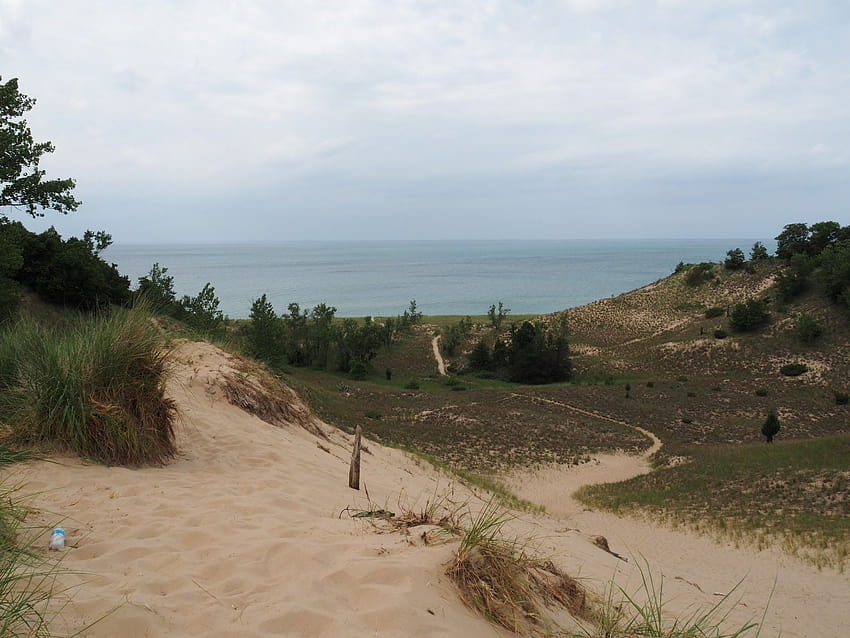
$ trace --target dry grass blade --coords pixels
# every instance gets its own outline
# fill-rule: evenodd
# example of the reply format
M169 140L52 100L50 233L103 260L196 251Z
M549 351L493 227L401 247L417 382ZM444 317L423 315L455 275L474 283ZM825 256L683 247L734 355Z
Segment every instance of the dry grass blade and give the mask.
M317 420L305 405L292 390L268 373L263 373L258 370L251 370L251 374L230 372L224 373L222 386L225 396L230 403L272 425L279 427L291 424L296 424L323 438L328 437L320 427Z

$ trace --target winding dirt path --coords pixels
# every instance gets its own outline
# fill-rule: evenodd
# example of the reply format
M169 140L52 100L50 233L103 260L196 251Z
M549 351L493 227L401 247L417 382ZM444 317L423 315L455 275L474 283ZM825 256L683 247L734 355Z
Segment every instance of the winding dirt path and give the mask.
M641 427L563 402L521 393L512 394L536 402L557 406L573 412L633 429L650 439L653 444L641 454L631 455L623 453L605 454L594 454L590 462L578 465L554 464L518 469L503 478L507 486L520 496L546 507L548 512L557 516L572 516L585 510L585 506L573 498L573 494L583 486L595 484L622 481L651 471L650 457L662 447L662 442L655 434Z
M444 360L440 352L439 344L440 336L438 335L433 337L432 341L432 345L433 353L437 363L438 371L441 376L447 376L447 374Z

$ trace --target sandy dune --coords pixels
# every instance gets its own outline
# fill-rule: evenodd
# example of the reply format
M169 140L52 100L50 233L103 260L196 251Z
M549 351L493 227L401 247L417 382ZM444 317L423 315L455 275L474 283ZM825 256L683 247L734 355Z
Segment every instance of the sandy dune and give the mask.
M172 393L184 414L179 430L180 456L166 467L142 469L107 468L66 458L14 467L11 471L42 510L37 517L46 524L63 523L70 547L64 552L64 566L80 573L63 577L63 584L78 586L54 629L70 634L99 619L83 636L488 636L507 635L464 607L443 572L456 544L413 544L416 534L382 533L368 521L350 518L344 508L399 510L453 490L453 500L481 506L478 496L398 452L368 442L370 452L363 455L362 480L373 500L346 487L351 438L326 426L326 440L297 425L274 427L225 401L220 381L233 365L228 356L208 344L184 343L177 349ZM850 576L815 570L773 551L760 553L716 545L710 540L579 509L568 495L578 485L640 470L635 459L607 457L578 470L555 468L513 477L519 492L546 504L554 516L519 515L510 528L589 586L599 588L614 575L629 590L637 582L633 558L627 563L593 545L592 536L604 533L616 553L641 553L663 574L671 612L715 602L714 592L727 591L743 577L742 602L731 613L736 621L760 616L775 578L778 584L762 637L799 637L838 638L850 624Z

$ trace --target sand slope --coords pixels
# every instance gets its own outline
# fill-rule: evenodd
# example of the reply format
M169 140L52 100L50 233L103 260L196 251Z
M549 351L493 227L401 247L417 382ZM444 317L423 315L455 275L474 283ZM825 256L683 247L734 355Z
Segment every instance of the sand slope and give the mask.
M400 453L369 442L361 477L373 500L346 487L351 438L326 426L327 440L295 424L275 428L224 400L221 380L232 371L233 360L209 344L183 343L175 351L175 375L170 389L184 416L178 430L180 456L166 467L141 469L107 468L68 458L19 465L9 471L42 510L37 517L44 523L63 523L69 534L64 566L80 574L63 576L63 584L79 586L54 629L70 634L99 619L83 636L508 636L464 607L443 572L456 544L421 545L398 533L380 533L370 522L348 517L345 507L394 510L452 491L454 500L480 506L479 497ZM775 636L780 625L785 638L844 636L841 626L850 626L850 577L815 570L778 554L756 553L717 546L710 541L604 515L579 511L564 494L583 480L554 467L548 475L515 477L521 492L548 503L558 518L519 515L510 528L571 573L598 587L617 572L618 581L630 589L635 582L634 560L627 564L592 544L594 534L606 534L615 552L642 552L665 576L671 611L716 602L715 591L726 591L746 575L743 603L732 612L738 620L760 615L775 576L779 583L763 638Z

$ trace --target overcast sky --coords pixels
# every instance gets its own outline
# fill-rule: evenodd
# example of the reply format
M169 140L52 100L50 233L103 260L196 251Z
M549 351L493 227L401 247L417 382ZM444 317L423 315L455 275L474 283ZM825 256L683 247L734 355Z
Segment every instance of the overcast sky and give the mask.
M120 242L434 238L773 237L787 222L831 219L850 224L850 3L834 0L744 0L358 1L0 0L0 76L20 78L21 91L39 100L27 117L36 139L54 141L57 151L43 163L52 177L74 177L83 207L67 218L51 213L46 220L65 234L105 228Z

